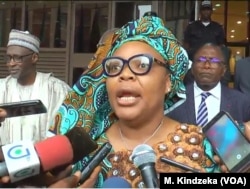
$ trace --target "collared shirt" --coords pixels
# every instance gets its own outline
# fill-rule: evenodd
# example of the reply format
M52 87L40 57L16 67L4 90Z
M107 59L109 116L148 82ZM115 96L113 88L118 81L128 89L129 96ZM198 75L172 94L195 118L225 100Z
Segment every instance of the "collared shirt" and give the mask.
M220 109L221 99L221 83L219 82L214 88L209 91L204 91L198 87L196 82L194 82L194 93L195 111L197 117L198 108L201 102L201 93L205 92L209 92L211 95L207 97L206 102L208 113L208 121L210 121L218 112L219 114Z

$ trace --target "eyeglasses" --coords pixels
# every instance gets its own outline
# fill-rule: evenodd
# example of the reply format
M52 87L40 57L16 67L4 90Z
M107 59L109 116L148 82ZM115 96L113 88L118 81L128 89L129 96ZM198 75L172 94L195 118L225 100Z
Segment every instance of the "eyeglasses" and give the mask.
M4 58L4 59L6 63L10 63L12 59L14 61L12 62L18 63L23 62L23 58L31 55L34 54L33 52L31 53L26 55L20 56L15 55L13 56L9 55L5 55Z
M223 62L223 61L215 57L209 58L210 57L206 57L200 56L202 57L197 57L199 58L195 59L195 63L202 64L207 63L205 62L209 62L211 66L217 66L225 62Z
M132 73L133 73L136 75L143 75L147 74L150 70L152 66L152 63L155 62L162 66L167 67L168 69L168 64L161 61L155 58L150 55L146 54L139 54L129 58L128 60L123 59L119 57L109 57L104 59L102 63L104 71L105 74L110 77L114 77L118 75L122 72L123 69L125 64L128 64L128 66Z

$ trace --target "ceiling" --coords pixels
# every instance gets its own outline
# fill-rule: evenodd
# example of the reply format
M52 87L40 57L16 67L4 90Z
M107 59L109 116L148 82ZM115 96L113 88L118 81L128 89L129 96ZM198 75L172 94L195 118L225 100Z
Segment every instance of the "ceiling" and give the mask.
M226 10L225 7L225 2L223 1L212 1L213 3L213 8L214 10L212 16L212 20L216 21L220 23L225 27L225 23L227 23L227 28L225 28L226 34L227 42L232 43L240 43L243 45L241 46L237 46L229 45L230 49L231 49L232 55L236 60L240 59L246 56L246 47L247 43L249 45L248 27L249 19L249 10L247 10L248 6L248 1L244 0L246 1L227 1L228 5L226 6L228 7L227 12L227 20L224 19L226 19L224 15Z

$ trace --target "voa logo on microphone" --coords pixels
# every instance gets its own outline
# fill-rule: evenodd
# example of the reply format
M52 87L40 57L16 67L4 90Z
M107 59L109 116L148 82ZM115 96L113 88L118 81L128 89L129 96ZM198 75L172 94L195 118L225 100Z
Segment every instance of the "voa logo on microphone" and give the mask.
M22 141L20 142L6 145L2 147L6 165L8 170L11 181L13 182L36 175L40 173L40 166L39 157L38 157L33 144L31 141Z

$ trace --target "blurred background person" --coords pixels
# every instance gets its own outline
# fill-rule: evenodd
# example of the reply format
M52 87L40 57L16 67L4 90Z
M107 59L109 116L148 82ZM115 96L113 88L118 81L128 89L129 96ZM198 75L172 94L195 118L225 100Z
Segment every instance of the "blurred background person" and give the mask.
M213 43L218 45L221 46L225 44L225 33L223 28L222 25L217 22L213 21L211 18L213 10L211 1L206 0L201 2L200 9L200 15L199 20L197 20L189 24L186 28L184 32L184 46L187 51L188 51L189 57L191 60L193 55L195 49L196 49L203 44L208 43Z
M223 84L228 85L229 81L231 80L231 76L229 68L229 61L230 55L227 53L229 53L229 49L225 46L225 40L226 38L224 29L222 25L217 22L212 20L211 15L212 17L213 9L212 2L206 0L201 2L200 9L200 15L199 20L192 22L188 25L187 26L184 32L184 46L188 53L190 61L191 60L193 60L193 56L195 51L201 46L206 43L211 43L219 45L222 49L226 60L225 61L225 65L227 65L227 68L225 73L221 80ZM190 70L189 70L185 77L184 82L185 83L193 82L193 76Z
M5 119L0 129L0 145L11 143L15 141L27 139L26 140L38 141L45 138L50 122L55 115L59 107L65 98L70 88L65 82L54 77L52 73L41 73L36 70L36 65L39 59L39 54L40 40L35 36L26 31L12 30L9 34L9 40L7 45L7 49L5 57L5 61L9 71L10 75L5 78L0 79L0 103L6 103L30 100L39 99L43 102L47 109L47 114L42 114L8 118Z
M250 57L246 57L246 58L241 59L237 61L235 65L234 84L234 88L242 92L248 96L250 99L250 73L249 75L250 67Z
M211 120L217 113L222 110L226 111L236 120L241 123L245 122L250 120L250 99L244 94L238 91L221 84L221 79L225 72L225 59L222 51L219 45L208 43L203 45L195 52L194 56L194 60L191 69L191 71L194 77L194 81L186 85L186 90L187 98L185 102L175 109L166 115L170 117L184 123L194 124L198 124L197 120L199 107L202 101L202 94L209 92L210 96L209 94L205 100L208 116L207 122Z

